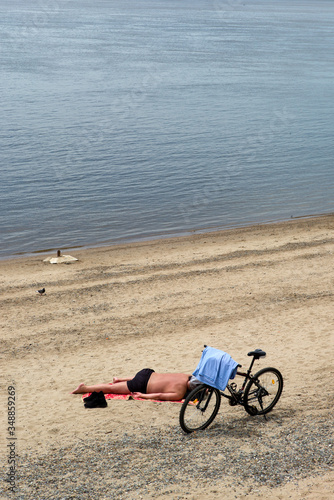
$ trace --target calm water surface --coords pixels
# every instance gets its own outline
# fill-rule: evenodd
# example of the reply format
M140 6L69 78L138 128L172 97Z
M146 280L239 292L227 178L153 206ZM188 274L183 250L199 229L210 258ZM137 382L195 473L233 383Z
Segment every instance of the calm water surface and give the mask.
M247 1L215 0L61 1L44 3L32 0L0 0L0 257L43 250L110 243L214 227L222 228L334 211L334 140L334 1Z

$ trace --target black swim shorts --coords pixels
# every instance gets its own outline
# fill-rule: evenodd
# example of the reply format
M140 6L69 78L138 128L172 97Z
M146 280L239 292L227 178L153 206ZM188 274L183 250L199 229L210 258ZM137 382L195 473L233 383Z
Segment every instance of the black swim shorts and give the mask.
M143 369L137 373L133 379L129 381L127 381L127 385L130 392L140 392L146 394L147 386L149 380L154 370L146 368L147 369Z

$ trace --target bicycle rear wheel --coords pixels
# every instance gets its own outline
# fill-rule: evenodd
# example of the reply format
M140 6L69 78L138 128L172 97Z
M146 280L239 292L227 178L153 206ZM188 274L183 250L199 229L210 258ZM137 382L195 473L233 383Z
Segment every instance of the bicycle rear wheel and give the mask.
M212 423L218 412L221 401L221 396L219 390L203 384L195 388L186 398L181 407L179 419L181 428L184 432L189 433L207 428Z
M270 368L265 368L256 373L251 381L246 385L244 396L244 404L246 412L252 415L256 414L263 415L271 411L277 403L281 395L283 388L283 378L279 370L269 367ZM257 411L253 411L255 407Z

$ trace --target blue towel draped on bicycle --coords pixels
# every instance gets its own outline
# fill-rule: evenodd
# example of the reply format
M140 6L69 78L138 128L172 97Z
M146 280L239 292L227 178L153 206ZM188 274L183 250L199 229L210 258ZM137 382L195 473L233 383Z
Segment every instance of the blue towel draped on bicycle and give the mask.
M234 379L237 373L238 363L231 358L231 356L223 351L207 346L203 351L200 361L193 374L199 381L217 389L224 391L230 378Z
M205 346L201 359L193 374L199 382L186 398L181 408L180 415L180 425L184 432L189 433L207 428L214 420L219 410L222 396L228 399L231 406L242 405L249 415L263 415L266 419L266 414L272 410L280 398L283 388L283 378L278 369L270 367L265 368L252 375L251 371L255 361L267 355L260 349L249 352L247 356L254 356L246 373L238 371L241 365L234 361L229 354L214 348ZM236 383L228 382L237 376L245 377L239 389ZM226 388L229 394L223 393Z

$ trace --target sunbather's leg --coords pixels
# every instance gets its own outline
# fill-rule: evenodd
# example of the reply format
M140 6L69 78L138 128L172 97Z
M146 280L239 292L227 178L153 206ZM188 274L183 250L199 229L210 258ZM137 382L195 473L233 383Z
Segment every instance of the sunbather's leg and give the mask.
M121 382L126 381L132 380L133 377L129 377L123 378L113 377L113 384Z
M111 384L86 385L82 382L75 390L70 393L72 394L81 394L93 392L98 392L102 391L105 394L130 394L127 384L127 382L119 382Z

